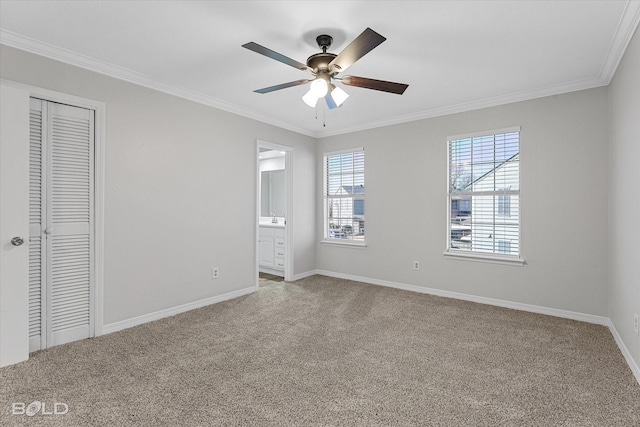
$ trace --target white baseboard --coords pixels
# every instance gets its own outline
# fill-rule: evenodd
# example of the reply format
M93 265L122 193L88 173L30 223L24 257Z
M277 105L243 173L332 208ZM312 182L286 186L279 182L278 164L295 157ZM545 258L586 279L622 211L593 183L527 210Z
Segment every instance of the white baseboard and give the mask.
M607 326L611 332L619 348L637 381L640 385L640 369L632 357L610 319L606 317L587 314L514 302L419 286L334 272L325 270L312 270L292 276L292 281L299 280L315 275L320 275L410 291L420 293L479 303L530 312L581 321L589 323ZM235 298L255 292L256 287L250 287L213 297L189 303L106 325L102 329L103 334L114 332L208 305Z
M634 360L615 327L613 323L609 320L608 326L618 346L626 361L637 381L640 385L640 369L638 365Z
M638 383L640 384L640 369L632 357L610 319L607 317L587 314L508 301L430 288L352 275L322 270L316 270L311 273L376 285L394 288L432 295L457 299L513 309L581 321L589 323L607 326L612 334L619 348Z
M316 270L316 274L356 281L426 294L485 304L507 308L570 319L607 326L609 325L609 318L603 316L599 316L533 305L461 293L389 281L345 274L322 270Z
M172 316L184 312L235 298L255 292L256 288L254 286L200 300L165 309L147 314L124 320L104 325L102 328L102 334L106 334L118 331L149 322Z
M291 281L294 281L303 279L314 275L319 274L317 270L313 270L309 271L297 274L292 277Z

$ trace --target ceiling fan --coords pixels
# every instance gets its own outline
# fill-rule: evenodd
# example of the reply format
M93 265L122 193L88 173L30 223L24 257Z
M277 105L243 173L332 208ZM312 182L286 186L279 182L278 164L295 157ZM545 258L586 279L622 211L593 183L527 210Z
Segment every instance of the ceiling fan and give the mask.
M344 85L353 86L402 95L407 88L407 84L398 83L354 76L337 77L342 72L387 39L368 27L357 37L338 55L327 52L333 41L331 36L324 34L317 36L316 41L322 52L311 55L304 64L253 42L245 43L242 47L263 55L313 75L311 79L303 79L255 90L254 92L263 94L311 82L309 91L302 98L307 105L315 107L319 99L324 97L329 108L331 109L339 107L349 95L333 83L333 79L339 81Z

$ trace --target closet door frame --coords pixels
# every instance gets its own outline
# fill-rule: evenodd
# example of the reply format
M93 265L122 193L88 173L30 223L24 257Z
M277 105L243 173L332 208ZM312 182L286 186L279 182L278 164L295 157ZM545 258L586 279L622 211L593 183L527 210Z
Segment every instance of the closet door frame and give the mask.
M94 111L94 201L93 218L94 222L93 231L94 269L93 273L94 277L93 302L92 300L93 312L92 320L93 328L93 336L101 336L104 322L103 309L104 267L104 211L105 135L105 102L93 100L7 80L0 79L1 84L22 90L28 98L38 98L44 100L83 108ZM29 216L27 211L24 216ZM28 287L28 282L23 285ZM25 174L29 172L27 167ZM24 339L29 340L28 335Z

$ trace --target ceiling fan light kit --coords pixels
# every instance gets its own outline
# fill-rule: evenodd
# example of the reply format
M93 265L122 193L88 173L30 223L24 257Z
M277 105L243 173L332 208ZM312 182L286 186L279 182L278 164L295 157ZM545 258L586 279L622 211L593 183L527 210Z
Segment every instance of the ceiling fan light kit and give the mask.
M337 105L338 106L342 105L342 104L349 96L345 91L338 87L332 84L331 87L331 91L330 93L332 98Z
M387 39L368 27L355 39L338 55L328 52L327 49L331 46L333 39L330 35L322 34L317 37L316 41L322 52L311 55L307 60L306 64L301 63L253 42L247 43L241 46L248 49L303 71L311 73L315 78L294 81L256 90L254 92L262 94L300 85L310 82L309 91L301 98L308 106L315 108L319 99L324 97L329 109L340 107L349 96L345 91L333 84L333 78L345 85L375 90L402 95L407 88L407 84L391 82L361 77L351 76L337 77L338 73L343 72L350 66Z
M318 77L312 81L310 85L310 90L316 97L320 98L325 96L328 90L328 85L326 80L322 77Z
M314 93L312 89L310 89L302 98L302 99L309 107L314 108L316 107L319 97Z

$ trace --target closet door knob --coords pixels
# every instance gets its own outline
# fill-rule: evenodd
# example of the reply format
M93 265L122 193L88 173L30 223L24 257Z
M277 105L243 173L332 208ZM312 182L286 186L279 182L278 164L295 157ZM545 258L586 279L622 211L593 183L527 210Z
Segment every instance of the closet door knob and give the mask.
M11 241L12 245L16 246L20 246L24 243L24 239L20 237L15 237L11 239Z

